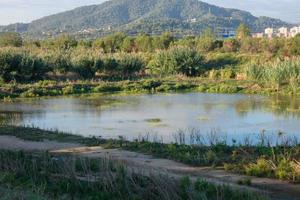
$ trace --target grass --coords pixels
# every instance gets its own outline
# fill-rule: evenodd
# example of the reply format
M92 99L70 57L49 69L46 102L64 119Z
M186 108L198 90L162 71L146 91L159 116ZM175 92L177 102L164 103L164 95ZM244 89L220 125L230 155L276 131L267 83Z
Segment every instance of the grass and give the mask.
M72 82L42 81L30 84L21 84L17 83L13 84L1 84L0 89L0 99L6 102L10 102L17 98L34 98L50 96L80 95L84 94L101 93L99 94L121 92L126 94L139 93L171 92L188 91L198 92L217 93L234 93L257 94L291 94L291 91L289 85L282 85L279 91L271 85L262 81L230 80L215 80L204 78L190 78L178 76L172 76L170 77L162 78L144 79L129 81L110 82L98 81L80 81L80 80ZM295 90L292 94L298 94L299 90Z
M146 119L145 121L152 124L152 123L155 124L160 123L163 121L159 118L154 118L152 119Z
M5 126L1 126L0 131L0 135L3 135L14 136L21 139L29 141L42 141L46 140L62 142L78 143L89 146L94 146L99 145L105 143L105 141L100 138L92 137L83 137L78 135L70 134L62 132L55 130L42 130L37 128L23 127Z
M271 139L262 133L260 136L260 141L256 144L248 143L247 137L243 143L237 144L238 143L229 144L223 139L212 134L209 136L204 136L195 130L189 135L183 131L177 133L174 137L174 143L166 144L161 141L152 141L146 136L134 141L127 141L122 137L116 140L105 140L100 137L92 137L88 138L80 136L68 134L56 131L47 131L34 128L4 126L0 128L0 135L8 135L15 136L22 139L34 141L53 140L60 142L69 142L80 143L89 146L101 145L105 148L116 148L149 154L159 158L164 158L195 166L223 167L227 171L253 176L274 178L283 180L287 180L294 183L300 183L300 145L295 138L288 138L282 135L278 136L276 143L272 143Z
M294 94L299 90L300 63L300 59L289 59L291 60L286 60L282 61L278 60L274 62L267 63L261 64L250 64L246 69L246 73L249 79L256 80L264 82L270 85L274 89L278 92L282 89L281 87L285 85L285 86L289 88L290 92Z
M0 193L5 191L5 197L10 198L20 194L31 199L87 199L146 199L168 200L185 199L197 199L201 198L215 200L263 200L268 198L245 191L241 191L233 189L228 186L220 185L217 186L200 179L195 182L186 177L179 179L173 178L156 173L144 176L142 172L133 171L119 163L108 160L82 158L70 156L57 156L46 153L31 153L8 151L0 150Z

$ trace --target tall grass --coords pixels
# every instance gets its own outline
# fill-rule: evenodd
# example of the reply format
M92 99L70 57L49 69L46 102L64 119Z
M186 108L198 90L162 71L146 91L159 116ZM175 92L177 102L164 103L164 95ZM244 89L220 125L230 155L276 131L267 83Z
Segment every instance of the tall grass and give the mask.
M300 72L300 60L298 59L289 59L291 60L280 61L280 60L273 62L262 64L253 64L255 63L249 64L246 68L246 72L247 76L249 79L261 81L267 84L270 84L275 90L279 91L281 86L285 85L285 84L289 86L291 90L295 93L298 89L299 88Z
M198 199L200 195L203 199L234 200L247 200L266 199L257 195L251 193L234 190L226 186L215 186L204 181L200 180L193 182L188 178L179 179L160 174L157 172L136 168L127 168L121 163L114 162L107 159L91 159L60 155L51 155L47 153L29 153L5 151L0 151L0 186L15 188L21 187L25 189L30 189L46 195L53 199L146 199L168 200L191 199Z

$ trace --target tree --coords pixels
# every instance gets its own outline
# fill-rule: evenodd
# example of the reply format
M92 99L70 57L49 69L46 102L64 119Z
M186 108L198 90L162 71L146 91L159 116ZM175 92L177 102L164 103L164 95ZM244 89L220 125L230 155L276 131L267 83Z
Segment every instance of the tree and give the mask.
M92 43L93 48L99 49L103 52L105 52L105 44L103 39L96 39L93 43L93 45Z
M129 53L134 51L135 46L135 42L134 38L130 37L126 37L123 41L121 48L122 51L125 52Z
M77 40L73 37L69 35L65 34L62 35L55 39L54 43L57 48L67 50L71 48L73 48L77 46L78 44Z
M293 38L291 39L290 43L289 47L290 45L290 53L293 55L300 55L300 34L298 34Z
M121 48L123 41L126 37L127 36L123 33L117 33L110 35L104 38L103 39L105 50L105 52L112 53L113 53L121 49Z
M3 33L0 33L0 46L11 46L18 47L22 46L23 42L21 35L17 33L13 32L7 32Z
M160 41L162 45L162 46L164 49L168 49L170 45L175 39L171 33L167 32L163 33L160 37Z
M236 52L238 50L239 46L240 46L238 41L236 39L232 38L224 40L223 45L223 50L226 52Z
M202 34L197 40L197 49L201 51L208 52L214 50L216 45L215 44L215 40L216 42L215 36L212 30L210 29L205 29Z
M152 39L149 35L145 34L143 34L138 36L137 35L136 41L136 45L139 51L144 52L151 52L153 49Z
M246 25L242 23L242 25L241 23L237 29L236 33L236 37L238 40L242 40L243 39L251 36L251 32L250 28L246 26Z

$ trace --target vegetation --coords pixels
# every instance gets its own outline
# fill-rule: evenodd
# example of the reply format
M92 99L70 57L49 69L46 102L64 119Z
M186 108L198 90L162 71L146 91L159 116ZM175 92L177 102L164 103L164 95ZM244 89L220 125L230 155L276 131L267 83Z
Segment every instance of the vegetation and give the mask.
M141 152L153 155L157 157L169 159L195 166L201 166L222 167L226 170L237 173L246 174L252 176L276 178L283 180L287 180L294 183L300 183L300 145L296 138L279 135L273 138L262 132L259 136L260 140L256 143L252 143L247 137L244 141L238 142L234 139L230 144L226 139L219 137L214 133L207 135L203 135L198 131L194 129L186 131L180 131L174 135L174 143L166 144L158 140L151 140L150 135L146 135L134 141L127 141L122 137L116 140L105 140L101 138L88 138L52 131L46 131L35 128L14 127L2 126L0 130L0 135L11 135L22 139L38 141L45 140L53 140L63 142L72 142L81 143L85 145L100 145L106 148L121 148L127 150ZM241 184L250 184L248 180L241 180ZM159 119L151 119L150 122L159 122Z
M0 47L7 46L11 46L18 47L22 46L22 38L20 34L13 32L3 32L5 33L0 33Z
M8 40L4 33L5 43L0 49L0 79L2 83L0 89L0 98L49 96L101 92L115 92L119 91L134 92L162 92L184 90L191 90L205 92L218 92L233 93L237 92L252 93L272 93L299 94L299 53L298 37L287 39L280 38L271 40L263 38L249 38L249 30L244 24L238 28L238 35L237 39L218 40L211 30L207 29L198 37L188 37L180 39L174 37L169 33L165 33L159 36L151 36L144 34L136 36L128 36L122 33L118 33L94 40L76 40L73 36L63 35L55 39L36 41L23 40L20 47L11 41L19 41L18 36L8 32Z
M44 38L58 35L62 32L76 35L79 37L85 37L90 38L108 34L117 31L122 31L134 36L139 33L160 34L166 30L170 30L176 35L184 36L185 35L196 35L200 33L205 29L209 27L222 27L237 28L241 22L245 22L254 31L261 31L268 26L276 27L289 26L289 24L276 19L265 17L255 17L247 12L234 9L227 9L218 7L196 0L171 0L143 0L120 0L107 2L100 5L96 5L81 7L74 10L61 13L40 19L28 24L18 24L0 27L0 31L13 31L17 30L25 34L30 38ZM194 17L197 21L191 21Z
M277 61L269 63L267 63L262 66L258 64L250 64L246 70L247 75L250 79L265 82L269 84L278 91L279 91L281 86L285 84L289 85L291 92L296 93L299 87L300 67L300 60L289 60L285 61Z
M109 160L93 159L89 159L59 155L52 155L48 153L29 153L8 151L0 150L0 188L8 190L17 191L17 188L21 187L33 195L38 199L115 199L196 199L200 196L206 199L223 199L229 200L250 199L259 200L264 198L254 194L231 189L227 186L216 186L199 179L195 182L190 181L188 177L180 180L157 174L145 175L141 172L135 172L118 163ZM5 196L10 196L6 192Z

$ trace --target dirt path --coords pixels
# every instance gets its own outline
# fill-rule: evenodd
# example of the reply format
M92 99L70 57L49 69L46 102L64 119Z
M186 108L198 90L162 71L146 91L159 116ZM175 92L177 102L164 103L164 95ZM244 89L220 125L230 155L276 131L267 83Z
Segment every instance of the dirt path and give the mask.
M35 142L31 141L25 141L21 139L17 138L13 136L0 136L0 149L15 150L23 150L27 151L40 150L54 150L66 148L72 148L81 147L83 146L79 144L69 143L63 143L52 141Z
M19 150L31 151L36 150L50 150L53 154L69 153L91 158L104 158L119 161L130 167L142 169L146 172L150 172L154 171L163 174L176 178L180 178L186 176L190 176L192 180L196 180L198 178L202 178L212 183L231 185L238 188L242 188L262 193L271 197L275 200L300 200L300 185L294 185L287 182L265 178L260 178L250 177L252 181L252 186L241 186L237 184L238 181L249 177L240 175L225 172L224 170L219 170L201 167L193 167L176 162L171 160L155 158L149 155L121 150L113 149L104 149L100 147L84 147L80 144L68 143L63 143L51 141L38 142L26 141L10 136L0 136L0 149Z
M227 184L235 186L235 187L248 189L265 194L269 196L275 200L300 200L300 185L296 185L286 182L272 179L264 178L260 178L250 177L229 173L223 170L217 170L209 168L197 167L192 167L173 161L165 159L158 159L148 155L126 151L114 149L104 149L100 147L94 147L90 148L84 147L82 148L68 149L53 151L53 153L71 153L76 154L82 156L93 158L106 158L120 161L124 163L129 166L134 166L139 168L159 171L161 173L165 173L173 177L179 177L190 176L192 179L203 178L210 182L220 184ZM252 182L252 186L241 186L236 183L241 180L246 178L250 178Z

